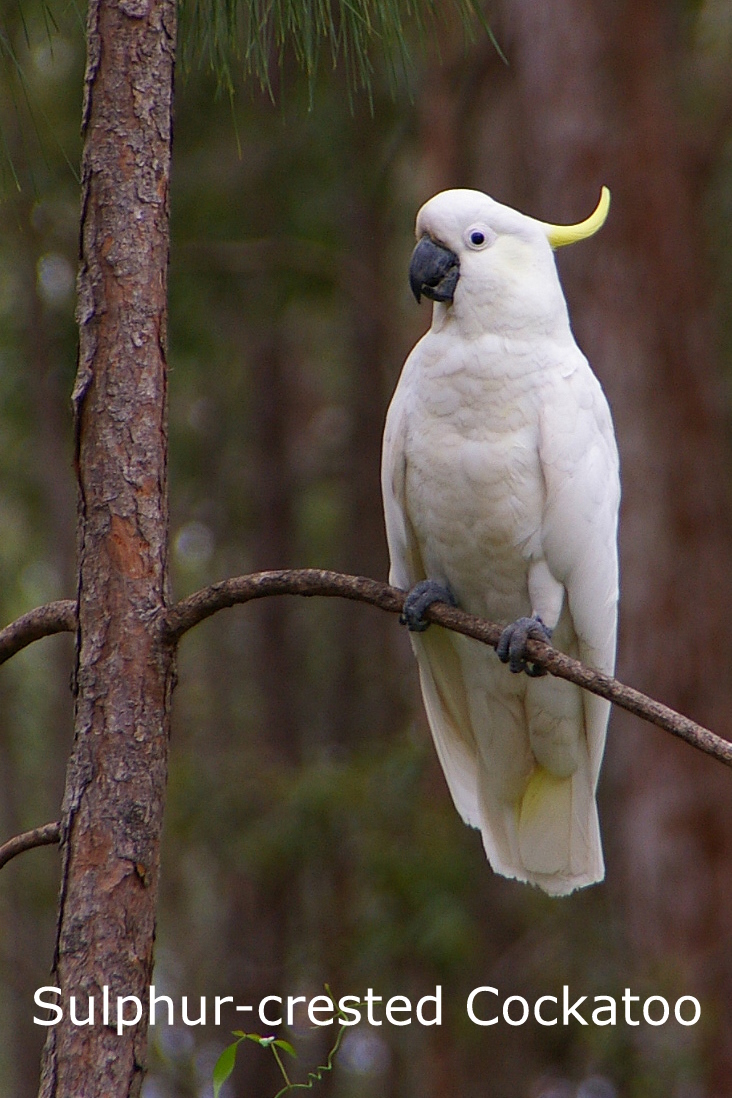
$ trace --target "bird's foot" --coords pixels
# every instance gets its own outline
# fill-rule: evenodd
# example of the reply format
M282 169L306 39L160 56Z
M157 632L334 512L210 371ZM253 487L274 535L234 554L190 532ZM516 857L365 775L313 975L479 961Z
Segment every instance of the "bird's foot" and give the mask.
M412 587L406 596L402 612L400 616L400 622L407 625L410 632L424 632L431 623L423 618L424 611L434 603L441 602L453 606L457 605L454 597L450 591L445 587L432 580L423 580Z
M499 658L503 663L509 663L510 670L514 673L524 672L531 677L540 677L546 674L545 669L527 659L526 652L526 644L529 639L535 639L550 643L553 631L547 627L539 616L534 617L522 617L505 628L497 644L496 651Z

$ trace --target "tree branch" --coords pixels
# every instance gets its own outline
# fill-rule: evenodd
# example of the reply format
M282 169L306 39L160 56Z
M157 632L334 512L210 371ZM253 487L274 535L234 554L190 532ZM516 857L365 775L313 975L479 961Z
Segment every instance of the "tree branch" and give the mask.
M401 613L405 592L370 579L315 569L300 569L262 572L226 580L196 592L170 609L165 626L166 640L175 645L189 629L221 609L263 597L282 594L337 596L365 602L392 613ZM655 700L605 674L587 667L543 642L531 640L526 647L530 659L554 675L573 682L669 732L727 765L732 767L732 743ZM425 612L425 619L495 647L502 632L502 627L443 604L435 604Z
M25 851L39 846L57 844L60 840L60 823L55 821L13 837L0 846L0 869L15 856Z
M373 579L317 569L294 569L261 572L227 579L197 592L182 600L169 610L165 628L167 642L175 644L190 629L218 611L238 604L273 595L332 596L366 602L392 613L401 613L405 593Z
M76 602L72 600L59 600L39 607L27 613L0 631L0 665L28 645L43 637L61 632L72 631L76 628Z
M364 602L391 613L401 613L405 592L368 578L315 569L295 569L263 572L232 578L203 589L180 601L169 610L164 623L164 639L173 646L193 627L220 610L257 599L277 595L324 596L341 597ZM526 648L531 659L555 676L571 681L671 733L727 765L732 767L732 743L657 701L607 675L587 667L543 642L531 640ZM71 600L60 600L32 610L0 631L0 664L40 637L64 631L73 631L76 623L76 603ZM428 620L495 647L502 632L502 627L443 604L435 604L424 614Z

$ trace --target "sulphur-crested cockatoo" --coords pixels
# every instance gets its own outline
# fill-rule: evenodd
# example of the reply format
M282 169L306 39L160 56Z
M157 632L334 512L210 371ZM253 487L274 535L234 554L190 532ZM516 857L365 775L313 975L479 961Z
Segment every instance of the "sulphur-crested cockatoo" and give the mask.
M404 613L418 661L423 698L437 750L456 807L467 823L480 829L488 857L495 871L560 895L602 879L604 869L595 797L610 705L567 681L540 674L524 655L527 636L550 639L557 648L604 672L613 672L616 640L617 570L618 458L609 408L599 384L573 337L552 249L590 235L605 221L610 195L604 188L596 212L577 226L553 226L524 215L474 190L448 190L433 197L418 213L410 277L413 293L433 300L432 326L408 357L388 412L384 441L382 479L392 584L408 592ZM478 642L422 620L424 609L434 601L448 601L471 613L508 624L496 651Z

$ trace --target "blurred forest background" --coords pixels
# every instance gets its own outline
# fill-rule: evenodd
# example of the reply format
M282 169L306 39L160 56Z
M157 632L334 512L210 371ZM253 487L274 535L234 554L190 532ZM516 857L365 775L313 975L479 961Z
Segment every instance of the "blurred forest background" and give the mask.
M231 102L203 67L179 66L172 204L170 424L174 593L178 597L225 576L266 568L316 565L385 579L387 562L377 480L384 413L404 357L430 318L410 297L406 274L416 208L439 188L472 185L549 222L578 221L593 209L603 182L613 190L611 218L599 236L558 256L575 332L610 396L623 464L621 677L727 736L732 736L732 509L729 498L732 250L732 8L728 0L567 0L560 4L497 0L485 10L506 60L478 26L472 39L444 24L392 93L377 56L372 96L349 97L342 71L321 71L311 101L296 68L285 62L271 96L243 82ZM392 616L338 600L273 599L215 616L185 639L180 652L155 985L173 996L226 995L250 1004L266 994L362 993L424 995L444 985L444 1025L350 1030L333 1074L318 1087L326 1098L729 1098L732 1094L732 777L721 765L616 711L599 795L608 870L605 884L559 902L490 873L477 832L464 828L451 803L424 723L408 641ZM75 507L69 398L75 369L74 284L77 253L79 130L84 54L83 10L71 0L5 0L0 11L0 618L4 624L42 601L73 595ZM71 733L71 639L60 636L20 653L0 674L0 839L57 818ZM58 872L57 852L49 847L18 858L0 874L0 1093L25 1098L36 1093L42 1029L32 1024L33 994L50 970ZM482 983L528 997L560 993L564 982L573 994L697 995L704 1008L699 1026L477 1028L465 1019L465 994ZM145 1098L209 1095L212 1065L241 1016L222 1027L154 1029ZM252 1045L241 1051L229 1098L270 1098L280 1086L272 1058ZM301 1074L327 1052L329 1034L296 1032Z

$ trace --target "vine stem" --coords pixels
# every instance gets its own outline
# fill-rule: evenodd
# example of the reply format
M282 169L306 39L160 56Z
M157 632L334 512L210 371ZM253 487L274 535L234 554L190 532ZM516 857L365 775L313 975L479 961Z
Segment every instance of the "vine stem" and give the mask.
M288 1075L281 1057L273 1042L270 1047L276 1061L286 1084L286 1089L292 1089L293 1085Z

